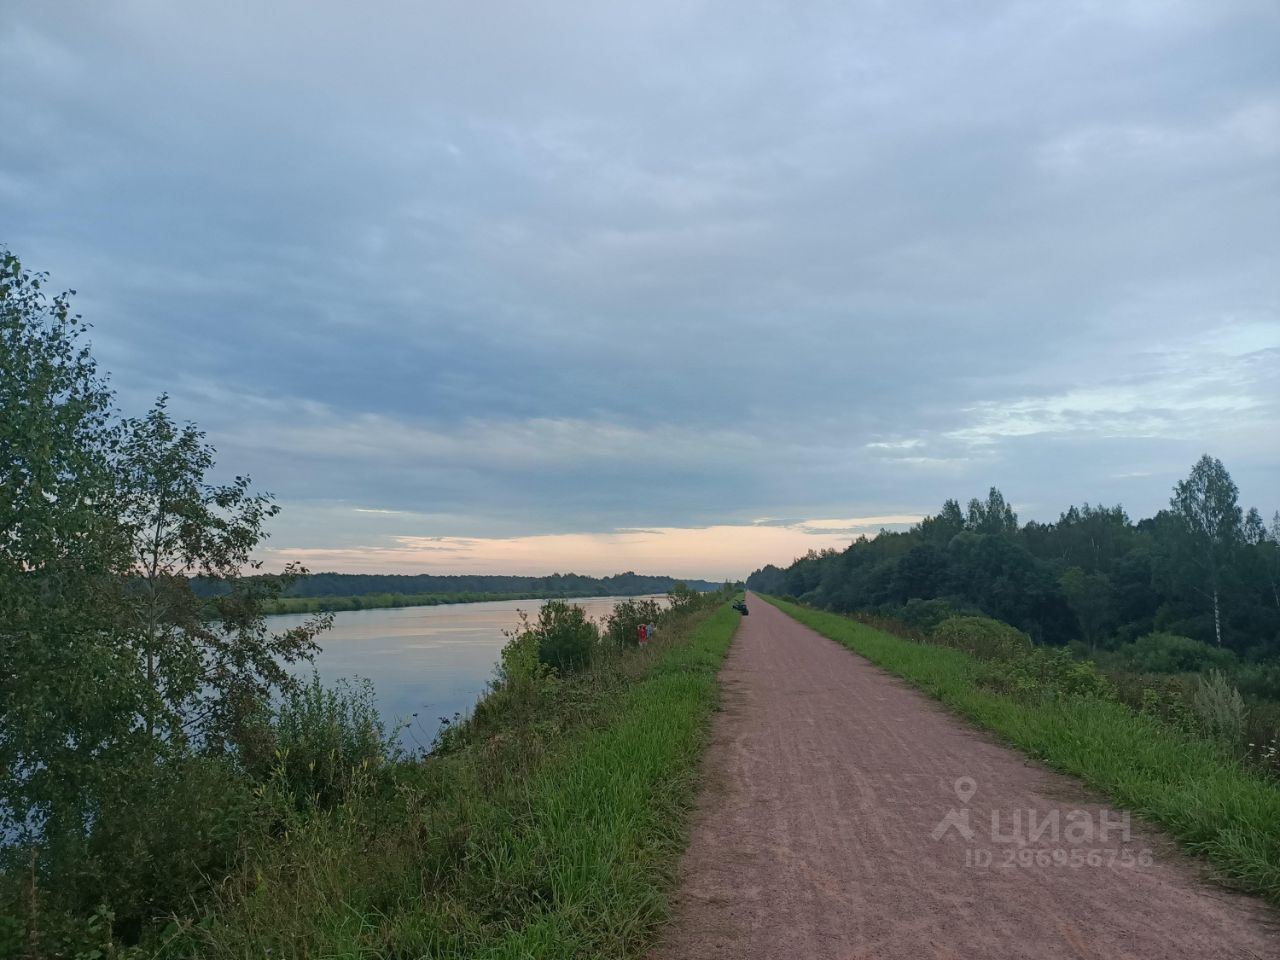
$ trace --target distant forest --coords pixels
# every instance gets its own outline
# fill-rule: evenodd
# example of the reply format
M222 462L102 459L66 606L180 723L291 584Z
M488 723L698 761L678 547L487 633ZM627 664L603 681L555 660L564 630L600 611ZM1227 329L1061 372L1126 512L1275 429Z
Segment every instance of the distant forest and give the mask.
M631 596L669 592L680 582L701 593L716 590L721 585L704 580L681 580L672 577L639 575L631 571L601 578L569 573L538 577L495 575L429 575L314 573L295 577L280 595L286 598L352 597L374 595L428 595L479 594L488 597L503 595L555 598L609 596ZM192 582L196 594L206 599L229 588L222 584L198 579Z
M747 586L762 593L791 597L831 611L892 617L927 631L953 613L981 613L1012 624L1042 643L1061 645L1076 641L1091 650L1116 648L1152 634L1181 636L1224 648L1249 661L1280 657L1280 512L1267 525L1258 509L1241 510L1237 489L1221 462L1205 455L1175 487L1169 508L1133 523L1121 506L1071 506L1054 522L1021 524L998 488L964 508L955 500L947 500L940 511L907 531L860 538L842 551L810 552L783 569L770 564L749 576Z

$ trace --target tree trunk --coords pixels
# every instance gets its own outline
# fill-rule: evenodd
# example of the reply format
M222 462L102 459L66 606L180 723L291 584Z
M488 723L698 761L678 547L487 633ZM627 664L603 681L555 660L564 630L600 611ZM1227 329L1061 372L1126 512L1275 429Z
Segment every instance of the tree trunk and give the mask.
M150 563L147 580L150 601L146 634L148 695L146 721L146 731L149 739L154 737L155 713L153 698L156 687L155 667L156 641L159 623L159 609L160 599L158 595L157 580L160 558L160 544L166 505L162 496L157 509L152 541L150 545Z
M1213 592L1214 620L1216 640L1218 645L1222 646L1222 637L1219 598L1218 590L1215 588Z

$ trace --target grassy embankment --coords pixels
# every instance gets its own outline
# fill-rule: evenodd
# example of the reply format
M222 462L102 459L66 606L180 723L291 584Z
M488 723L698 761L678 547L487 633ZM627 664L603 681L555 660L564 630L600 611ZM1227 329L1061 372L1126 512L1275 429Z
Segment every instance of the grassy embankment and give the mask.
M199 921L170 930L149 946L163 956L212 958L253 956L374 958L408 956L487 958L609 956L639 956L666 915L666 896L684 839L707 725L718 698L716 674L740 618L722 602L714 610L663 617L659 640L647 650L612 651L582 673L562 680L535 674L499 687L479 705L472 720L448 734L436 755L373 773L328 810L286 811L263 850L250 855L245 869L219 886L212 907Z
M1076 776L1127 809L1162 826L1189 849L1209 859L1221 880L1280 904L1280 783L1237 762L1208 740L1174 730L1157 719L1135 712L1123 704L1093 697L1016 699L983 687L989 666L960 650L902 639L845 617L766 597L776 608L912 684L1046 765Z

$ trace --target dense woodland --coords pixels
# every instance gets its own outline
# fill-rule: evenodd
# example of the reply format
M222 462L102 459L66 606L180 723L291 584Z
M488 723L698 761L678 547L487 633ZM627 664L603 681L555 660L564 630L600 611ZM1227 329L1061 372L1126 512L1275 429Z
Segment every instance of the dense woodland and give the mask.
M1154 634L1186 638L1230 652L1243 661L1280 658L1280 512L1267 525L1258 509L1241 510L1236 487L1221 462L1205 455L1173 492L1170 507L1145 520L1132 521L1121 506L1071 506L1055 522L1022 524L999 490L992 488L986 500L972 499L965 510L956 500L947 500L940 511L907 531L860 538L843 551L810 552L785 568L769 565L751 574L747 586L763 593L792 597L832 611L874 613L929 629L954 612L979 612L1016 626L1042 644L1063 645L1076 641L1091 651L1118 649Z
M291 578L280 595L286 598L356 597L381 594L441 596L459 594L557 598L611 596L631 596L668 593L681 581L693 589L705 592L719 589L721 585L701 580L683 581L663 576L647 576L628 572L600 578L571 573L537 577L496 575L428 575L313 573ZM213 596L228 588L223 583L197 579L193 586L197 594L204 597Z

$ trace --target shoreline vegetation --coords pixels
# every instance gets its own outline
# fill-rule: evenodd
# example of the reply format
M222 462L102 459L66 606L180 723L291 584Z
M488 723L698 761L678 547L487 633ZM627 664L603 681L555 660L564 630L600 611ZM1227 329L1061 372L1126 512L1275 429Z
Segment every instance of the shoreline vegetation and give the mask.
M570 605L553 602L511 637L499 681L471 718L444 733L432 757L383 770L380 782L363 783L330 812L312 818L245 874L246 887L222 904L214 920L195 925L187 934L190 953L169 950L162 956L239 957L243 955L505 957L641 956L664 918L696 785L696 770L719 693L716 674L739 620L720 595L689 596L658 617L658 637L648 648L599 644L588 666L560 671L546 661L573 662L578 640L591 635ZM654 616L642 603L622 602L603 634L631 637L630 619Z
M262 602L263 615L305 614L460 604L510 600L571 600L598 597L657 596L668 591L637 594L606 594L600 595L531 593L467 593L445 594L374 594L351 596L299 597L284 596Z
M253 577L265 596L261 607L263 614L316 613L499 600L560 599L639 596L668 594L679 584L700 592L713 592L723 585L704 580L684 580L667 576L642 575L629 571L601 578L571 573L537 577L506 575L476 575L297 573L288 576L264 575ZM191 581L192 592L208 606L231 591L225 582L195 576Z
M706 594L682 588L664 610L654 599L622 599L599 625L572 604L552 599L512 629L494 680L472 714L445 727L429 755L407 756L389 738L365 688L308 686L292 692L236 757L176 759L159 795L142 784L123 786L122 805L103 811L89 838L94 861L77 865L107 881L93 884L75 873L45 874L39 845L7 861L0 905L0 955L194 959L257 956L641 957L663 920L697 785L697 767L719 692L717 672L741 617L728 606L733 589ZM637 625L656 622L657 637L645 647L635 645Z
M525 593L508 594L504 593L460 593L456 594L422 594L414 595L392 594L375 594L351 596L316 597L281 597L263 603L262 612L267 616L294 614L343 612L350 611L459 604L506 600L554 599Z
M1157 684L1133 691L1088 661L1075 660L1065 650L1033 645L1027 635L999 621L977 616L951 617L926 634L900 621L865 615L831 613L767 595L760 596L787 615L901 678L1039 762L1079 778L1089 787L1167 831L1188 850L1207 859L1220 882L1280 906L1280 782L1272 755L1250 758L1241 741L1243 701L1219 674L1204 681L1191 700L1173 698Z

